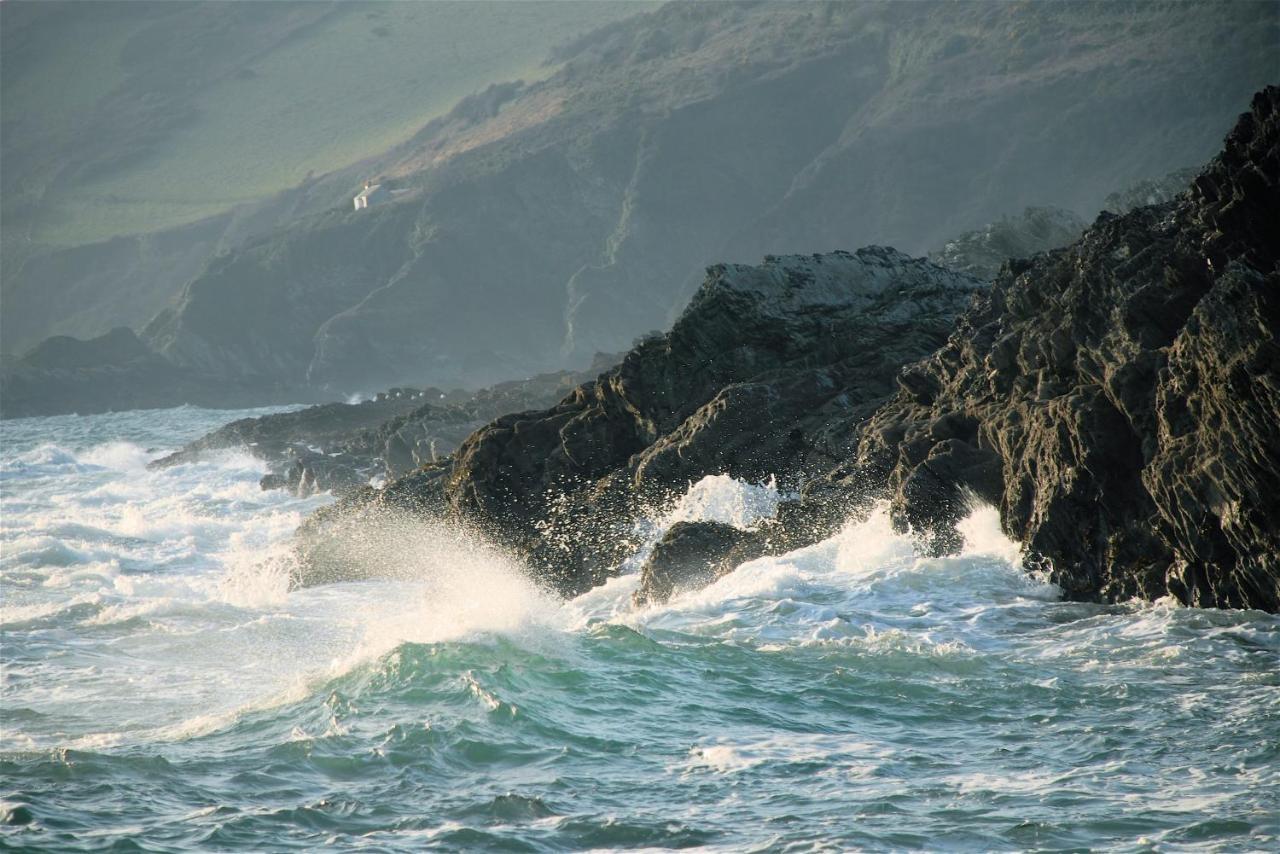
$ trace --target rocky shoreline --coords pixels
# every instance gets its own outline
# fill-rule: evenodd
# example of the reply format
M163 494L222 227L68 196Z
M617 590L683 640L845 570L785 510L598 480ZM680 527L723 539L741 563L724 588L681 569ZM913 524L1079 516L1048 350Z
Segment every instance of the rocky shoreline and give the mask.
M365 489L308 524L301 540L305 562L320 566L344 524L381 505L447 514L481 527L562 592L576 593L606 579L628 548L629 521L703 475L725 473L750 481L778 473L798 497L784 504L778 518L749 532L705 522L673 527L642 569L641 599L661 598L682 585L703 583L749 557L814 541L877 496L889 496L896 524L919 533L925 548L941 554L958 545L953 526L973 495L1000 508L1003 526L1072 598L1116 600L1169 595L1197 606L1279 609L1280 357L1280 279L1277 275L1279 93L1273 88L1259 93L1215 160L1175 200L1100 218L1070 247L1006 265L988 291L979 280L880 247L826 256L770 258L760 267L716 266L670 333L640 343L619 365L550 408L501 417L469 436L456 454L380 491Z
M458 390L393 388L358 403L328 403L282 413L234 421L150 464L155 469L188 462L214 450L241 447L269 464L270 470L260 483L264 489L285 489L302 496L329 490L341 496L376 480L394 479L451 454L466 437L491 420L510 411L550 406L575 386L597 373L617 358L601 353L586 371L562 371L499 384L473 392Z
M990 282L990 258L1006 243L997 224L955 241L936 257L949 268L882 247L817 255L768 257L761 266L716 265L669 332L639 341L613 368L572 378L578 385L555 402L499 396L490 410L472 408L450 434L432 404L344 440L352 458L376 459L391 479L384 488L357 487L368 467L343 480L344 499L314 515L298 533L299 583L340 579L352 539L374 537L386 512L452 518L516 554L536 577L567 596L605 582L637 547L634 521L667 505L693 481L717 473L757 483L775 475L786 497L775 517L746 530L709 522L680 523L654 547L641 571L637 601L659 601L679 589L706 583L751 558L813 543L887 498L895 525L915 533L926 552L944 554L960 545L954 526L977 499L998 507L1004 531L1026 548L1027 566L1045 569L1070 599L1110 601L1169 596L1192 606L1280 610L1280 243L1280 88L1261 91L1214 158L1180 195L1120 214L1104 213L1068 247L1005 263ZM1026 219L1058 243L1078 227L1067 217L1031 208ZM446 433L459 444L455 453L423 453L423 440ZM306 488L307 476L288 475L280 485ZM411 423L412 450L396 449Z

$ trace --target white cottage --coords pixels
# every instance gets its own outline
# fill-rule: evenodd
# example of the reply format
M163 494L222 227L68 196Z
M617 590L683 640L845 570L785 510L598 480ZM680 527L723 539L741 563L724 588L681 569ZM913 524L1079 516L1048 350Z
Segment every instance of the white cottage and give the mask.
M390 199L390 193L383 185L366 182L362 191L353 198L354 210L361 210Z

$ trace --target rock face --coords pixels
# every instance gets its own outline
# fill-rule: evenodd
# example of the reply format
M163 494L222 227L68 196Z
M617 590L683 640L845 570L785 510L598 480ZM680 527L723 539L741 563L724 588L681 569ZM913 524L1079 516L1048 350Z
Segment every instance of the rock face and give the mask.
M151 468L162 468L191 461L209 452L229 448L241 448L272 464L272 470L262 481L263 488L288 488L302 495L334 489L344 491L366 483L376 470L374 455L358 456L344 452L352 439L397 417L424 407L424 398L439 399L440 391L396 388L379 394L373 399L356 404L327 403L292 411L233 421L190 443L178 451L151 463Z
M299 410L233 421L151 465L158 468L184 462L222 448L242 448L271 463L272 471L261 480L264 489L284 488L301 495L330 490L343 495L367 484L372 478L396 478L448 455L473 431L503 413L552 404L578 384L598 374L617 358L601 354L589 370L542 375L505 383L477 391L393 388L359 404L328 403Z
M629 532L635 515L710 472L756 481L775 473L798 498L782 502L776 518L746 531L706 522L673 526L644 565L637 601L646 602L712 580L746 559L814 542L877 497L889 496L895 521L940 554L960 545L954 526L974 496L998 506L1005 531L1026 546L1028 563L1048 568L1069 598L1114 600L1170 595L1189 605L1280 610L1280 240L1280 87L1259 92L1215 159L1173 200L1120 215L1103 214L1072 246L1006 264L992 285L889 249L767 259L760 267L722 265L709 269L706 281L669 333L642 340L618 365L548 409L505 415L470 435L454 456L319 513L304 530L303 561L323 578L341 577L342 527L359 531L371 507L449 515L482 528L565 594L603 581L636 546Z
M702 522L676 522L655 546L652 553L641 569L640 584L633 598L637 605L664 602L680 589L703 587L734 569L733 555L735 549L750 535L726 523Z
M985 279L994 279L1006 260L1025 258L1067 245L1077 239L1087 224L1072 212L1058 208L1029 207L1021 215L1004 217L979 229L967 232L949 241L940 249L930 253L929 258L935 263Z
M984 286L977 280L892 250L874 247L853 253L768 258L762 266L721 265L708 270L707 280L668 334L644 339L617 367L578 389L552 409L502 416L463 442L442 481L442 500L464 519L477 520L565 591L580 591L606 578L628 546L627 521L638 506L662 500L672 490L714 472L757 481L775 472L785 476L784 488L793 488L852 453L851 426L867 416L891 393L899 367L939 347L966 303Z
M0 417L10 418L74 412L85 414L173 405L175 401L186 401L198 405L217 407L246 405L270 394L269 390L175 366L148 348L131 330L121 327L88 341L66 336L50 337L21 357L4 356L0 369Z
M1074 246L1006 269L942 350L903 373L902 389L862 430L856 464L844 470L847 485L871 483L889 490L900 523L935 529L935 546L947 547L946 525L960 512L963 488L999 505L1005 530L1052 567L1052 577L1071 597L1117 599L1171 595L1192 606L1280 608L1280 231L1280 88L1263 90L1226 140L1225 149L1176 200L1119 216L1103 215Z
M1103 204L1103 209L1116 214L1128 213L1135 208L1166 203L1187 190L1192 181L1199 173L1199 168L1189 167L1175 170L1160 178L1140 180L1125 188L1109 194Z
M143 329L144 340L176 365L239 383L334 396L399 385L475 386L586 363L593 352L623 350L638 333L668 327L714 261L751 261L768 251L807 252L879 243L917 254L1006 211L1041 203L1092 214L1114 187L1208 157L1231 122L1234 99L1246 97L1274 70L1275 4L1098 4L884 3L672 3L577 40L556 55L557 71L534 83L493 86L423 128L414 138L344 174L319 177L243 226L211 226L165 246L161 265L140 249L83 258L46 258L17 269L12 327L48 321L37 309L50 282L78 279L58 292L85 296L77 333L113 303L98 294L147 278L117 322L134 322L141 305L180 287L176 301ZM384 206L353 212L350 193L371 173L410 191Z

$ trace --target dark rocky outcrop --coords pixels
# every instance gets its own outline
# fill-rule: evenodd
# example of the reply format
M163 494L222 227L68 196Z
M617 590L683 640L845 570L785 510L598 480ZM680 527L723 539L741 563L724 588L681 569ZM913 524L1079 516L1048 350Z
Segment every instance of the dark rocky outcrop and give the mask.
M1077 239L1087 224L1072 212L1058 208L1030 207L1018 216L1006 216L979 229L967 232L945 243L942 248L930 253L929 258L935 263L985 279L993 279L1007 260L1025 258L1067 245Z
M293 411L237 420L216 430L151 465L158 468L186 462L208 452L226 448L243 448L271 464L271 470L262 480L263 489L283 488L302 495L326 491L344 494L369 483L372 478L397 478L450 454L469 434L505 412L549 406L577 385L594 377L618 359L601 353L588 370L558 372L500 384L477 391L393 388L360 403L329 403Z
M1280 608L1280 231L1280 88L1259 93L1226 141L1225 148L1175 200L1118 216L1104 215L1070 248L1008 267L940 351L905 372L903 388L863 429L855 465L846 470L848 486L873 484L889 490L900 523L943 531L961 510L963 488L999 505L1004 529L1052 568L1052 577L1071 597L1117 599L1170 595L1193 606ZM939 549L948 545L944 532L933 539Z
M929 550L943 554L960 544L953 525L976 497L998 506L1005 531L1026 546L1028 563L1047 568L1069 598L1113 600L1170 596L1190 605L1280 610L1280 242L1280 88L1260 92L1214 159L1182 195L1120 216L1105 213L1070 247L1006 264L989 291L976 280L887 249L769 259L760 267L717 266L669 334L645 339L615 367L550 409L503 416L470 436L455 456L328 509L309 523L302 542L304 564L339 570L325 539L379 507L450 516L478 525L565 593L601 582L634 547L628 520L703 474L721 472L752 480L777 472L800 497L782 503L776 518L744 531L713 523L678 524L657 544L642 571L641 603L716 578L745 559L814 542L876 497L888 495L896 524L916 532Z
M87 341L63 335L49 338L20 357L4 356L0 364L0 417L11 418L74 412L85 414L171 406L180 401L217 408L250 405L272 396L273 389L177 367L148 348L131 330L121 327Z
M642 567L639 587L633 597L636 605L665 601L681 589L702 587L730 572L736 566L735 551L752 535L733 526L716 522L677 522L666 532Z
M343 491L368 482L375 470L374 456L360 457L346 453L345 445L364 431L376 429L385 423L409 412L430 407L423 402L429 398L437 402L442 395L440 391L396 388L380 393L370 400L357 403L327 403L292 411L236 420L188 444L177 451L150 464L154 468L162 468L195 460L208 452L230 448L241 448L272 464L272 471L263 478L263 488L288 488L300 494L331 490Z
M853 253L768 258L762 266L720 265L709 269L706 281L669 333L643 339L618 365L548 409L504 415L470 435L452 459L378 492L363 492L328 517L368 504L446 511L484 528L564 592L580 591L605 579L633 544L628 520L706 474L724 473L754 481L778 472L786 489L795 488L853 453L852 429L892 393L898 369L941 345L969 300L984 287L978 280L892 250L872 247ZM793 528L843 518L843 512L822 515L809 508L795 515Z

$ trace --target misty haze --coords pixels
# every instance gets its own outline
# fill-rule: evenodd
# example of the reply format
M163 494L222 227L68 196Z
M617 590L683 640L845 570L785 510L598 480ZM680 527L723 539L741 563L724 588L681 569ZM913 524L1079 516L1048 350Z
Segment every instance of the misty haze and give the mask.
M1276 850L1280 832L1280 2L450 0L289 2L4 0L0 19L0 846L24 851L191 850Z

